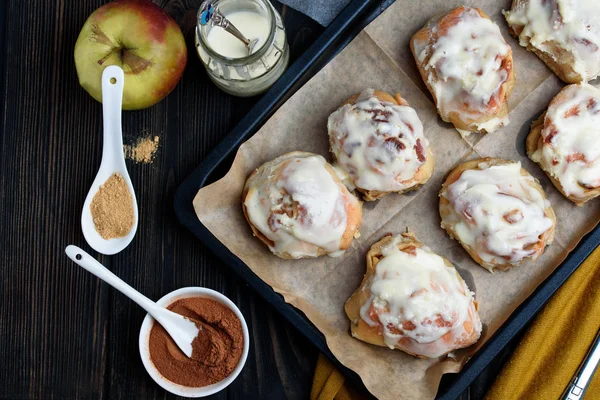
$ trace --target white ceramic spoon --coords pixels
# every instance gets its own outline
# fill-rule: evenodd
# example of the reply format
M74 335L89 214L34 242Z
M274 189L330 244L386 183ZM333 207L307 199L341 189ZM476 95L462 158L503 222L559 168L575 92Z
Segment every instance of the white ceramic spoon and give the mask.
M103 135L103 148L101 165L84 203L81 219L82 230L87 243L95 250L103 254L110 255L118 253L129 245L136 233L138 222L138 211L135 193L126 167L123 149L121 118L122 99L124 83L124 72L119 66L109 66L104 69L102 76ZM94 196L98 191L100 186L115 173L122 175L132 196L134 212L134 225L128 234L122 238L105 239L97 232L92 218L90 206Z
M192 341L197 337L199 329L193 322L180 315L160 306L137 291L123 281L83 250L73 245L68 245L65 251L69 258L86 270L104 281L131 299L150 314L167 332L186 356L191 358L192 354Z

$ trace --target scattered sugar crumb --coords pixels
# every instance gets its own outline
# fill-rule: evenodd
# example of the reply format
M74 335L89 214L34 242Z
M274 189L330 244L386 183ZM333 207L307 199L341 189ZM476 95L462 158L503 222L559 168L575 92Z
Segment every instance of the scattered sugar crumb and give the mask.
M152 163L159 146L159 136L153 136L149 135L144 137L139 138L134 144L130 145L124 145L124 152L126 158L132 160L137 163Z

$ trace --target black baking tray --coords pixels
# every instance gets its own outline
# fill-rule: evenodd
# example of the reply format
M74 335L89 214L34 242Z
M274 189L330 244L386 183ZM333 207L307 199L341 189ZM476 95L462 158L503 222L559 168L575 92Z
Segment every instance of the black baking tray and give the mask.
M238 258L227 249L198 219L194 211L192 202L199 189L221 178L228 170L239 146L253 135L280 106L299 88L352 40L364 27L381 13L392 1L353 0L330 25L311 47L294 63L239 123L179 187L175 195L174 205L178 219L224 262L310 340L318 349L330 359L351 379L360 382L358 375L339 363L328 349L324 336L300 311L285 302L282 297L256 275ZM521 330L600 242L600 225L583 238L575 250L571 252L562 264L517 308L503 325L467 363L461 372L443 380L438 392L437 399L454 399L460 396L480 373Z

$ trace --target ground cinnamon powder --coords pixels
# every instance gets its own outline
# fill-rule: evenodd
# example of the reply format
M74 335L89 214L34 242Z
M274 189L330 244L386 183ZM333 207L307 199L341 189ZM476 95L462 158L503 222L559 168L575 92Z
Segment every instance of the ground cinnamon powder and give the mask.
M90 207L93 220L97 232L105 239L119 238L127 235L131 230L134 224L135 219L133 205L133 199L128 187L122 175L118 173L114 173L105 183L101 185L98 191L93 198Z
M150 357L157 370L169 381L189 387L203 387L220 381L230 375L238 364L242 355L244 343L242 324L233 311L224 305L212 299L194 297L181 299L171 304L167 308L172 311L187 317L194 322L201 328L197 337L192 344L193 351L191 359L185 356L161 325L155 322L151 330L149 340L149 347Z

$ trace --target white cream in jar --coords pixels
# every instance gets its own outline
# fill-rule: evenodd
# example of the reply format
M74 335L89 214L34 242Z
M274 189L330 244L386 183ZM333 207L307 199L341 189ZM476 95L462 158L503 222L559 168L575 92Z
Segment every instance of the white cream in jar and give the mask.
M281 17L268 0L217 0L212 5L234 26L249 40L259 39L251 54L242 42L224 29L211 23L204 25L200 24L202 9L200 9L196 31L196 46L198 54L205 67L210 78L219 88L232 95L244 97L253 96L264 92L284 73L289 61L289 49L286 39L285 29Z
M254 47L252 53L254 53L264 45L269 35L270 25L269 20L262 15L251 11L235 11L226 16L229 21L250 41L257 39L258 41ZM241 58L249 55L248 48L237 38L223 29L217 27L210 30L207 36L207 40L212 49L219 54L225 57L232 58Z

